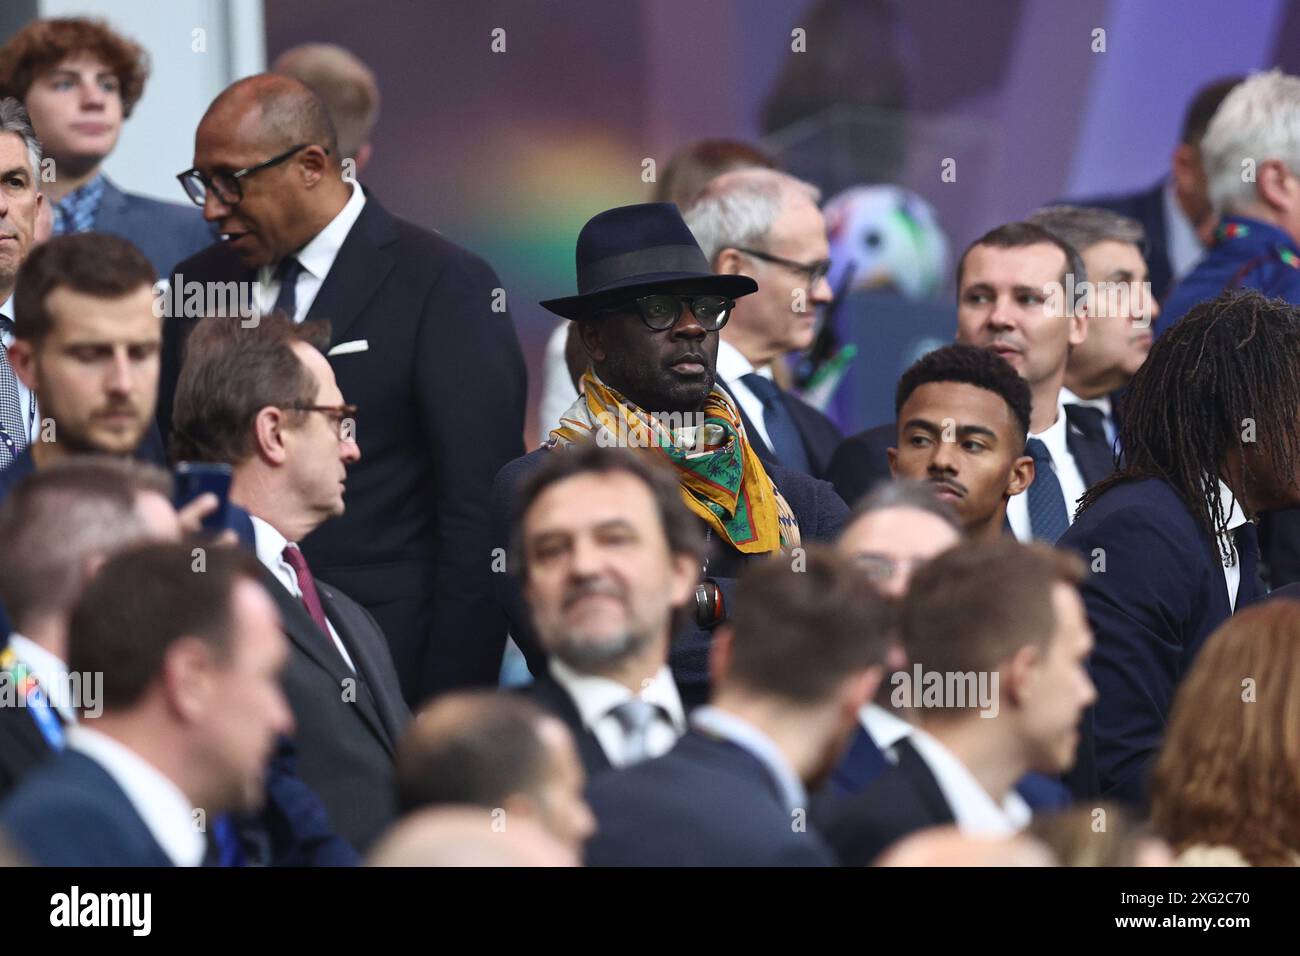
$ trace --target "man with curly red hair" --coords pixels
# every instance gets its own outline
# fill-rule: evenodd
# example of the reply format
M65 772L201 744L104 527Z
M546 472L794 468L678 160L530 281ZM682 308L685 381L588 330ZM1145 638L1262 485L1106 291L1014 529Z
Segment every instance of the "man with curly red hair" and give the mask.
M120 235L138 245L161 275L170 274L171 265L210 244L214 238L198 213L188 207L123 192L104 175L101 167L116 145L124 122L142 97L150 66L144 48L113 31L102 21L78 18L32 20L0 48L0 96L13 96L24 103L47 158L54 159L53 180L42 170L42 188L52 208L54 234L76 233L93 230Z

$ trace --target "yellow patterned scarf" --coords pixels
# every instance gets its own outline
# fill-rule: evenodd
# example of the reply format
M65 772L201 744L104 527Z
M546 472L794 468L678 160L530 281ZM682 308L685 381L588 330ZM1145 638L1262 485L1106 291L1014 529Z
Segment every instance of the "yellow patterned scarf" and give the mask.
M561 418L559 427L552 431L548 447L557 448L591 437L601 444L649 450L666 458L678 472L680 490L687 506L725 540L742 553L764 553L800 545L798 521L746 439L738 409L724 391L714 388L700 413L655 417L624 399L588 370L582 381L583 393Z

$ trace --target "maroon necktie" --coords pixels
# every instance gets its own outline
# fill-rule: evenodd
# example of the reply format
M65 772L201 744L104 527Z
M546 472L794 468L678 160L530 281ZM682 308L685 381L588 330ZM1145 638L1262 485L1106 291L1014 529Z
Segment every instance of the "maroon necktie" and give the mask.
M312 575L304 557L297 545L290 543L285 548L282 554L283 558L293 569L297 578L303 605L311 618L326 636L330 635L327 622Z

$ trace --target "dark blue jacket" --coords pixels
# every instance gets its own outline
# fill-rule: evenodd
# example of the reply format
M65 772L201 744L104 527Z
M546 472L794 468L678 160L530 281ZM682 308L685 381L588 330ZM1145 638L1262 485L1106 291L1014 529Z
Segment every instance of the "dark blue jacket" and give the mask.
M67 867L106 866L169 867L173 865L121 788L103 767L86 755L68 749L25 779L0 810L0 829L25 860L35 865Z
M1077 518L1058 546L1079 553L1090 570L1081 590L1095 642L1089 668L1098 693L1091 723L1101 794L1135 804L1144 804L1147 775L1160 745L1175 690L1208 636L1231 615L1227 585L1217 547L1170 485L1160 479L1125 481L1109 489ZM1262 595L1257 576L1258 549L1249 540L1255 530L1249 525L1242 536L1241 577L1236 607L1243 608Z
M603 774L592 780L587 797L597 819L598 831L587 845L586 862L593 866L827 866L835 863L821 837L786 808L770 771L756 758L737 745L690 732L667 755L616 772Z
M196 206L165 202L139 195L123 192L105 177L104 191L94 222L94 230L120 236L129 240L142 251L160 277L167 278L173 264L194 254L213 243L217 237Z
M798 431L808 458L810 469L809 474L818 479L829 479L827 472L832 457L843 438L842 433L830 418L799 397L782 389L781 398ZM764 441L741 406L737 403L748 440L764 465L779 464L775 454ZM719 378L717 384L731 392L727 382Z

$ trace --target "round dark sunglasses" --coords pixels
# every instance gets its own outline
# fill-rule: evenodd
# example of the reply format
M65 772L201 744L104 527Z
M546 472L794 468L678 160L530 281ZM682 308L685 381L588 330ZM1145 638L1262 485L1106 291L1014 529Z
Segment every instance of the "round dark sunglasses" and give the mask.
M735 304L735 300L722 296L710 295L692 296L667 293L658 293L639 297L621 305L601 310L596 314L611 313L636 312L647 327L653 331L666 331L674 326L683 312L683 304L690 310L705 332L717 331L725 325Z

